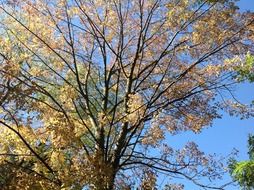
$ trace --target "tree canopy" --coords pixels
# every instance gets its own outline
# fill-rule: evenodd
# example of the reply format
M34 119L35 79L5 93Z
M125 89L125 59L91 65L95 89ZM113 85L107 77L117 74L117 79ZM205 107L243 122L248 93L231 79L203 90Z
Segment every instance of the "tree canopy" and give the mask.
M170 136L189 131L199 133L204 128L212 125L213 120L220 117L219 110L224 110L242 117L254 116L252 105L244 105L230 97L231 87L247 78L252 80L253 61L254 19L252 12L240 13L233 0L214 1L180 0L52 0L1 0L0 7L0 62L0 189L58 189L79 190L83 188L96 189L130 189L135 187L148 190L156 188L157 175L165 175L171 178L183 177L202 188L223 189L223 185L218 187L212 183L226 172L224 166L211 155L205 155L194 142L190 142L179 151L166 142ZM183 185L171 184L169 179L168 189L182 189ZM207 178L211 183L202 184L202 178Z

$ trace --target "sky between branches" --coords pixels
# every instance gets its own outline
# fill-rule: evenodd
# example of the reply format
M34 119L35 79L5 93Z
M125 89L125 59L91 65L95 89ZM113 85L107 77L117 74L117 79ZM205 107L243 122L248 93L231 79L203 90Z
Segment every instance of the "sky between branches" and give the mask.
M247 151L248 151L247 144L248 134L254 133L254 118L243 120L237 117L232 117L227 114L223 113L222 119L215 120L212 127L205 129L199 134L187 133L179 134L168 139L168 143L174 147L178 148L183 147L186 142L191 141L196 142L199 146L201 150L208 154L211 154L215 153L222 156L227 156L233 149L237 149L239 151L237 159L242 160L247 160L248 156ZM245 83L235 87L234 92L237 98L243 103L250 103L254 98L254 84ZM254 11L254 0L241 0L237 2L237 4L242 12L247 10ZM197 187L190 183L185 183L185 190L196 190ZM225 189L230 190L239 190L239 187L230 186ZM228 176L221 181L222 184L231 180L232 179ZM181 181L176 180L176 184Z

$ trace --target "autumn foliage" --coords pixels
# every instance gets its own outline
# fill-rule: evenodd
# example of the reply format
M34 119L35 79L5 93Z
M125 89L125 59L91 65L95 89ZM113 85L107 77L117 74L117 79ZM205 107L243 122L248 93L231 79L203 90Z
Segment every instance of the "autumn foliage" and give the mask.
M233 101L226 94L231 94L230 87L240 81L238 72L247 70L254 65L246 64L246 56L253 55L253 16L251 12L241 14L232 0L216 1L178 0L63 0L11 0L7 1L1 0L0 9L0 58L0 189L67 189L80 190L85 187L92 189L128 189L136 187L149 190L155 188L157 176L162 174L171 177L183 177L201 187L218 188L211 184L203 184L200 179L207 178L212 181L219 179L226 169L211 156L200 151L195 143L189 142L182 150L175 150L166 142L166 138L188 130L198 134L205 127L210 126L215 118L221 117L217 112L221 109L247 117L254 115L251 108ZM165 188L182 189L182 185L172 184L169 183Z

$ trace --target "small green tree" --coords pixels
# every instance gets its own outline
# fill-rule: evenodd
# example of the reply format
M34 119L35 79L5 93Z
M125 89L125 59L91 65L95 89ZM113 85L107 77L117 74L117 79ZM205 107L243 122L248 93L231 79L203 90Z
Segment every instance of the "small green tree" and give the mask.
M249 152L248 152L250 160L246 161L242 161L238 162L236 160L232 160L230 163L230 173L233 179L238 182L241 188L246 190L250 190L254 189L254 135L249 135L248 144L249 148Z

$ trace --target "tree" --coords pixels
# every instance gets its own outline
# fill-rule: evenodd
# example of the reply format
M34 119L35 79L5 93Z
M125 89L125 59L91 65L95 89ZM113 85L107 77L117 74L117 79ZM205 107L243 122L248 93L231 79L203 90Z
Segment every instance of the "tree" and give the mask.
M203 128L211 125L214 118L220 117L217 111L222 108L237 114L254 115L247 106L231 101L225 101L225 92L231 92L230 87L240 81L235 78L244 67L245 55L253 53L253 13L240 13L233 1L159 0L111 0L107 1L97 0L82 1L78 0L40 0L6 1L2 0L0 5L1 17L0 54L1 58L0 71L0 101L1 105L0 116L0 166L1 174L0 179L1 189L129 189L138 185L143 189L156 188L156 176L160 173L173 177L183 177L204 188L224 188L202 183L198 180L205 177L212 181L219 178L225 171L220 162L216 162L212 156L206 155L191 141L181 150L175 150L166 143L166 135L174 135L186 131L200 132ZM169 184L166 188L180 189L183 185Z
M250 135L248 140L249 148L249 152L248 152L250 160L246 161L237 162L235 159L231 160L230 165L230 173L232 177L235 181L239 183L239 184L243 189L250 190L254 188L254 147L254 136L252 135Z
M247 53L244 64L244 66L239 66L236 70L238 74L237 79L240 80L244 80L242 81L246 80L250 82L254 82L254 76L253 72L254 68L254 56L249 53Z

